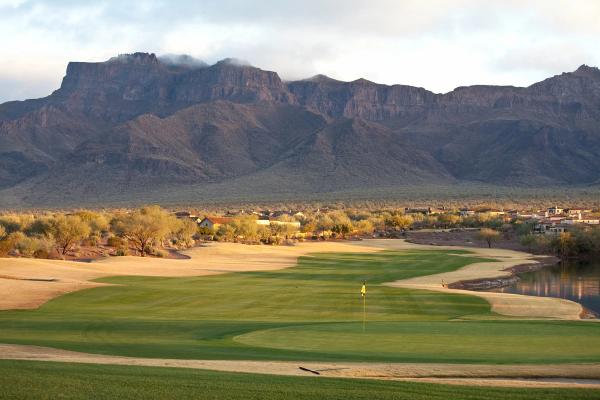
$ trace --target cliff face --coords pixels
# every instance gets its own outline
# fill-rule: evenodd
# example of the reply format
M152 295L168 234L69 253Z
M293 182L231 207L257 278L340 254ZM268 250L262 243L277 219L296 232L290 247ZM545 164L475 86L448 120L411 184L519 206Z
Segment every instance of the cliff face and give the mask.
M288 83L288 88L295 96L301 105L333 118L345 117L350 118L361 118L373 121L378 121L418 113L424 111L428 105L432 104L435 98L433 93L421 88L401 85L386 86L378 84L362 79L351 82L342 82L323 76L318 76L312 79Z
M436 94L422 88L400 85L381 85L362 79L344 83L321 75L301 81L283 82L275 72L262 70L229 58L210 66L187 57L157 58L154 54L134 53L99 63L70 62L60 88L46 98L0 104L0 189L26 183L35 196L36 182L66 179L76 184L97 173L126 187L144 182L184 183L225 182L230 179L259 179L301 177L311 184L300 190L318 186L319 190L435 182L469 181L496 184L537 186L551 184L587 185L600 181L600 70L587 66L550 78L526 88L486 86L461 87L445 94ZM98 183L98 191L113 190ZM91 196L95 186L87 186Z
M276 103L290 103L294 101L276 73L237 63L233 60L227 59L210 66L197 68L161 63L154 54L136 53L131 55L120 56L103 63L87 63L73 62L68 64L67 73L60 88L51 96L53 100L65 103L71 109L89 110L89 105L94 105L97 112L91 114L110 118L116 115L122 119L128 117L127 110L133 115L149 111L169 111L176 107L217 100L228 100L236 102L253 102L264 101Z

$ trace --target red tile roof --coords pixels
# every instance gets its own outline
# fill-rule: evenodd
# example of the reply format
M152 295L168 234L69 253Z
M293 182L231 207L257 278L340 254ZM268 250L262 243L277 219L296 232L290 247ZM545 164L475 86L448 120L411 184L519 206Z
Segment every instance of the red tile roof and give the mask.
M204 218L207 219L214 224L225 224L229 223L233 221L233 218L225 217L208 217Z

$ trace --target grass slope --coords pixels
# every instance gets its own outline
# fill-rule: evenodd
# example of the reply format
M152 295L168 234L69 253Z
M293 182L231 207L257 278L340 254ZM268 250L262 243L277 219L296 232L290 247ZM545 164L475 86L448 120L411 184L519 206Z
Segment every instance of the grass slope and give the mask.
M476 297L387 287L380 283L458 269L467 264L481 260L456 251L412 251L369 254L320 254L313 257L302 257L296 267L279 271L235 273L206 277L186 278L114 277L101 280L116 285L91 289L62 296L33 311L0 312L0 342L42 345L94 353L163 358L215 359L312 360L510 363L600 362L600 325L582 322L534 321L514 321L493 315L485 301ZM362 280L368 281L368 320L366 332L362 332L362 304L359 291Z
M600 392L596 390L574 389L524 389L452 386L418 383L339 379L308 377L291 377L230 373L183 369L75 364L20 361L0 361L0 399L139 399L217 399L222 400L245 399L291 400L332 399L348 400L359 399L390 399L401 400L458 399L569 400L599 399Z

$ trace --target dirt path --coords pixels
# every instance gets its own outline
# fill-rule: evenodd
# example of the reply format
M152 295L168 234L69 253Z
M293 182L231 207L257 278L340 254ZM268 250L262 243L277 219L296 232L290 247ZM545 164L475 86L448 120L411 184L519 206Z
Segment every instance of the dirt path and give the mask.
M445 364L381 363L346 363L255 361L215 360L195 360L161 359L97 355L35 346L0 344L0 359L100 364L203 369L227 372L238 372L298 376L318 376L311 372L299 368L303 367L318 372L321 377L353 378L420 381L424 382L466 385L528 387L575 387L600 389L600 364L537 365L491 365Z

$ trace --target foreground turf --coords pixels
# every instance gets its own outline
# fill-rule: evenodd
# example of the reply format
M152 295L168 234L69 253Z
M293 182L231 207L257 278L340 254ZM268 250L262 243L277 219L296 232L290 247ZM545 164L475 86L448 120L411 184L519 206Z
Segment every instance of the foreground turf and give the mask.
M370 254L325 254L300 258L298 266L280 271L235 273L207 277L183 278L115 277L101 280L116 285L81 291L57 298L35 311L0 312L0 342L42 345L86 352L160 358L379 361L501 363L600 362L600 324L579 322L535 321L513 321L493 315L485 301L477 297L388 287L380 284L400 279L454 270L479 260L457 251L413 251ZM368 281L367 325L364 333L362 329L363 310L359 290L363 280Z
M0 399L140 399L210 399L231 400L236 399L301 400L322 399L394 399L398 400L455 399L571 400L600 399L600 391L580 389L524 389L452 386L417 383L322 378L312 377L291 377L217 372L197 370L123 366L112 366L20 361L0 361Z

